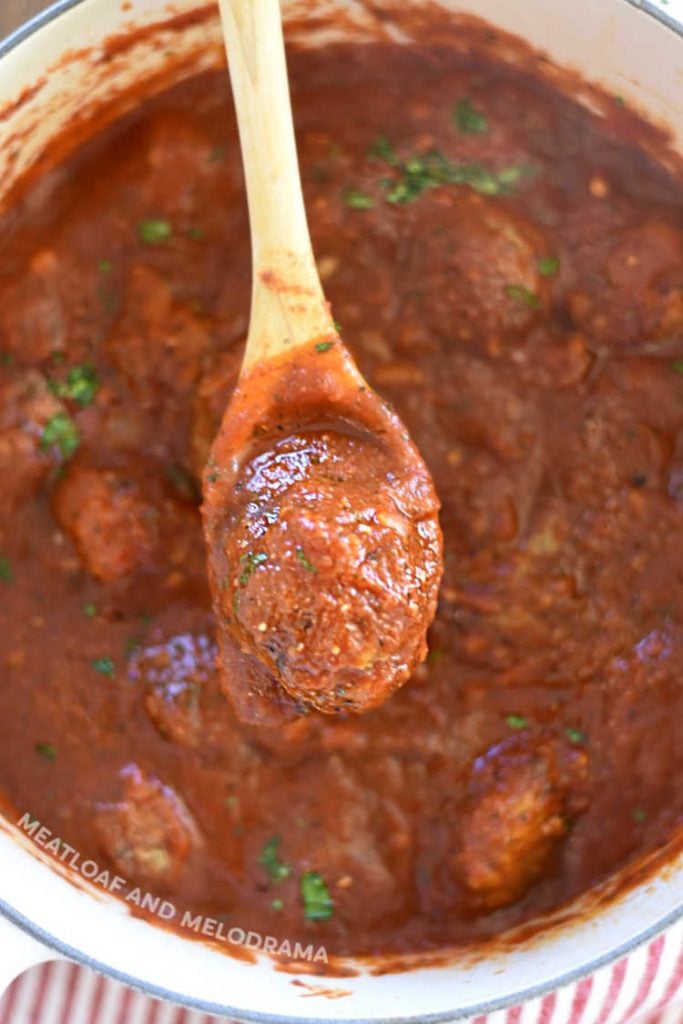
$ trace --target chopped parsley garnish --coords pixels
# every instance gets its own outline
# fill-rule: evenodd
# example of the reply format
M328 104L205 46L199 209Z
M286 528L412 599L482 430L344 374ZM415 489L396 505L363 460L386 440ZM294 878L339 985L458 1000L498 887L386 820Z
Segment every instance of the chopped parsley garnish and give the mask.
M15 357L11 352L5 351L0 351L0 364L7 366L13 366L15 362Z
M336 320L333 320L333 324L335 329L337 333L341 334L342 328L341 324Z
M279 850L280 838L276 836L269 840L264 846L259 857L259 863L264 867L268 874L272 884L277 884L290 876L292 870L291 866L279 860Z
M334 346L334 342L330 341L320 342L315 345L315 348L318 353L322 353L326 352Z
M5 556L0 556L0 582L8 583L13 580L13 570L10 562Z
M625 101L624 97L618 94L617 94L615 95L614 96L614 101L617 105L622 107L625 106Z
M135 651L141 647L144 639L140 634L135 634L125 639L124 650L125 656L127 659L131 658Z
M83 610L85 615L89 618L94 618L97 614L97 609L96 605L92 602L87 602L84 606Z
M495 171L483 165L472 163L454 163L437 150L413 156L404 161L397 159L391 149L392 159L386 161L400 173L398 177L383 179L382 184L385 191L385 200L392 204L402 204L412 202L429 189L447 185L464 185L482 194L495 195L503 193L532 172L530 168L522 166L511 166Z
M41 757L50 762L55 762L57 754L56 749L52 744L44 742L37 742L35 745L35 750Z
M643 823L647 819L647 815L645 811L641 808L635 808L632 812L632 816L635 821L639 823Z
M372 144L368 152L369 155L395 166L401 164L393 147L389 141L385 136L381 136Z
M107 259L102 259L98 265L98 270L103 274L109 274L112 269L112 262Z
M343 195L343 200L347 207L357 210L367 210L374 207L374 201L372 197L357 189L349 187L344 190Z
M208 156L209 162L213 163L222 161L225 157L228 149L227 144L221 143L212 148Z
M529 723L528 719L522 716L513 714L507 716L506 721L509 727L516 730L522 730L528 727Z
M538 296L524 285L513 284L505 286L505 292L508 297L520 304L532 309L538 309L539 305L539 300Z
M144 242L148 244L158 244L171 238L173 232L172 227L169 221L164 219L147 219L140 222L138 226L139 237Z
M531 176L534 172L529 166L519 165L513 165L502 168L496 172L496 177L499 183L503 186L508 186L516 184L526 176Z
M268 557L266 553L261 552L257 553L249 552L241 557L240 564L244 567L238 581L241 586L246 586L258 566L266 562Z
M284 901L280 898L274 898L271 902L271 908L276 911L281 911L284 907Z
M327 920L333 915L334 902L329 893L326 883L320 874L314 871L307 871L300 878L300 889L304 907L304 915L306 919L322 921Z
M100 657L92 661L92 666L95 671L109 678L114 678L115 674L115 666L113 660L109 657Z
M485 133L488 129L488 122L487 118L473 107L469 99L463 98L456 103L453 112L453 119L460 133L468 135L477 135Z
M572 744L578 745L582 745L586 743L587 738L585 733L578 729L573 727L565 727L565 733Z
M316 573L319 571L316 568L309 560L306 556L304 551L302 547L297 547L296 552L296 558L303 566L307 571L312 573Z
M69 459L74 455L80 444L80 436L76 425L67 412L58 412L47 422L41 434L40 445L43 450L57 448L64 459Z
M674 360L671 364L671 368L676 372L683 375L683 360Z
M434 648L430 648L426 656L425 660L427 664L434 664L442 657L444 653L443 649L435 647Z
M174 463L166 467L165 472L167 477L182 498L190 502L199 504L201 500L201 488L198 482L191 472L180 463Z
M50 390L59 397L69 399L75 402L83 408L89 406L93 401L100 386L100 379L94 367L90 364L86 363L72 367L69 371L65 380L61 381L50 381Z
M188 236L194 240L199 241L203 241L206 237L206 233L204 229L200 227L195 226L191 226L187 228L187 232Z
M560 264L558 259L554 257L543 257L538 260L537 265L539 273L545 277L551 277L557 274L559 270Z

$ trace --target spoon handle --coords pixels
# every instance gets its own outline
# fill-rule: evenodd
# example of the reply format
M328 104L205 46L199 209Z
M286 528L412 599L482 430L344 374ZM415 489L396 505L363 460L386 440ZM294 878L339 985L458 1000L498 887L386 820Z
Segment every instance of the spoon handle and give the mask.
M250 325L243 369L334 331L331 315L324 298L313 255L302 192L291 107L279 0L219 0L239 129L250 217L253 281Z

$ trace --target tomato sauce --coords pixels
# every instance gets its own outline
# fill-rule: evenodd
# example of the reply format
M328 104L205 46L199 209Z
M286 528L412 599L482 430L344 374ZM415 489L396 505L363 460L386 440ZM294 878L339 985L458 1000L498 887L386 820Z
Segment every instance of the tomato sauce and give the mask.
M248 226L238 145L225 74L204 74L142 104L28 189L5 224L0 276L0 790L19 813L29 811L75 849L179 905L264 934L314 938L332 953L401 953L475 942L554 909L675 839L683 817L683 576L680 569L683 486L683 185L633 141L533 75L435 43L417 47L330 45L322 52L293 50L290 61L304 187L320 274L345 340L371 385L395 406L432 472L441 504L446 566L426 661L389 701L364 715L307 714L277 728L241 724L220 689L200 515L202 470L239 368L250 303Z

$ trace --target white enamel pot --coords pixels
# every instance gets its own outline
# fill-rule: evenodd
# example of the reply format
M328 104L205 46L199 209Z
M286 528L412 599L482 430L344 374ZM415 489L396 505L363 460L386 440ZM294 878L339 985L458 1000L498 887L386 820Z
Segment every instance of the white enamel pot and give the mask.
M0 989L26 966L65 955L152 994L203 1010L244 1020L386 1020L445 1021L520 1002L592 971L642 944L683 916L683 858L588 916L559 925L505 953L374 976L361 964L357 976L327 982L348 992L339 999L309 998L293 974L276 971L266 955L253 965L129 915L121 904L94 889L74 885L41 858L34 844L12 822L0 823ZM62 0L0 45L0 111L24 94L24 102L0 122L0 202L14 180L64 126L77 118L84 105L111 91L122 91L134 81L154 76L167 60L168 48L193 55L194 66L210 66L220 61L221 47L217 21L187 27L103 64L99 57L104 39L164 20L173 11L204 8L205 0L183 0L174 6L163 0ZM575 68L587 78L634 102L650 118L671 127L679 151L683 151L683 46L680 27L671 15L676 0L661 9L619 0L452 0L446 8L478 14L500 27L524 37L559 64ZM284 0L287 13L337 12L343 7L358 17L358 32L363 30L363 3L358 0ZM50 78L34 95L26 94L51 68Z

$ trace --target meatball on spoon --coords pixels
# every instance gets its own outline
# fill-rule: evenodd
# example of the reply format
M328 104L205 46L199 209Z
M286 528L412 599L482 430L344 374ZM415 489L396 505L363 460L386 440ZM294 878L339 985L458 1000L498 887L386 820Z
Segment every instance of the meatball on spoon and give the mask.
M246 177L252 241L253 293L247 345L238 383L226 410L205 471L203 516L209 555L209 575L218 627L222 683L242 720L274 725L315 709L324 713L363 712L382 704L406 679L426 653L426 632L434 616L442 567L442 542L438 519L439 504L430 474L397 415L369 388L340 339L321 287L312 250L299 176L278 0L220 0Z

